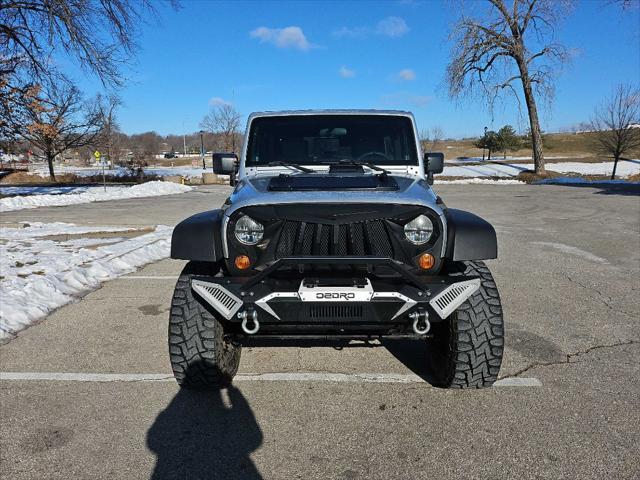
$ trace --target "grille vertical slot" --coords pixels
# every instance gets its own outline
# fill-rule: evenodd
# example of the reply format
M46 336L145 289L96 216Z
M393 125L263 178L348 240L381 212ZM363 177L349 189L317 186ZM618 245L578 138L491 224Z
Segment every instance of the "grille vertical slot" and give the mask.
M363 318L363 307L360 305L319 305L310 307L309 314L310 318L314 320L324 320L328 319L347 320L357 320Z
M327 256L331 255L342 256L348 255L359 256L374 256L393 257L393 248L388 229L384 220L375 220L336 225L292 221L288 220L284 222L275 252L276 258L280 258L297 255L308 255Z

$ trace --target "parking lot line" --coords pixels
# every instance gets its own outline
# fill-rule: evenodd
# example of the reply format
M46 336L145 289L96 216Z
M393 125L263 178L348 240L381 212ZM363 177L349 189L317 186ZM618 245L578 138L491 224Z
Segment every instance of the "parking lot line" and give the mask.
M178 276L175 275L163 276L160 275L156 276L134 275L130 275L126 276L120 277L121 279L136 280L174 280L174 281L178 279Z
M234 378L234 382L327 382L350 383L427 383L424 379L414 374L374 373L358 373L344 374L340 373L294 372L285 373L239 374ZM175 382L173 376L169 374L142 373L138 374L67 373L63 372L0 372L0 381L50 381L75 382ZM539 387L543 384L536 378L511 377L498 380L494 385L498 387Z

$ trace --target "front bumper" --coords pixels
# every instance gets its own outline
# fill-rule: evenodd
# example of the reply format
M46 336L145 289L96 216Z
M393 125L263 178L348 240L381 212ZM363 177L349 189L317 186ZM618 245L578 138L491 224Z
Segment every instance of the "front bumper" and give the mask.
M226 320L226 330L234 335L329 336L421 336L428 332L430 321L440 321L446 318L480 287L480 278L452 278L444 276L416 277L401 263L388 258L302 257L291 257L278 260L254 277L196 277L192 279L192 288L207 308L211 308ZM358 276L344 274L327 277L304 274L304 265L325 264L366 267L369 272L382 265L398 274L389 278L381 278L374 275ZM289 269L297 264L299 275L278 276L277 272L284 268Z

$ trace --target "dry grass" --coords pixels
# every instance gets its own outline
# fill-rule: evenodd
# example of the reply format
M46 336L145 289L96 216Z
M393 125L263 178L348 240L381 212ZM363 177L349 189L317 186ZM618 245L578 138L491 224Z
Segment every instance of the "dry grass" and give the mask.
M534 183L538 181L560 177L566 177L571 175L550 171L547 171L545 174L539 175L530 170L526 170L519 173L515 178L528 184Z
M148 161L149 166L165 167L178 166L191 166L193 161L196 160L200 166L201 165L201 161L199 156L193 156L189 157L182 157L170 159L159 159L155 158ZM208 164L212 163L211 162L211 155L208 155L206 159Z
M53 184L49 177L42 177L38 175L30 175L24 172L15 172L7 175L0 179L0 184L6 185L27 184ZM71 184L78 183L76 175L70 174L59 174L55 176L57 180L56 184L64 184L69 183Z
M573 161L590 163L610 160L595 152L594 147L594 133L557 133L545 135L545 145L544 152L546 157L557 157ZM482 157L482 150L473 146L474 139L463 139L461 140L447 140L439 142L436 146L436 150L444 152L446 159L454 159L460 157ZM508 152L508 156L513 157L531 157L531 149L521 149L514 152ZM492 155L492 160L501 160L503 156L502 152L498 152ZM640 151L634 153L640 156Z
M631 182L640 182L640 172L639 174L635 174L628 177L625 179Z
M56 174L56 182L51 181L50 177L42 177L38 175L32 175L22 172L14 172L0 179L0 184L5 185L61 186L84 184L102 184L103 180L102 175L84 176L79 176L70 173ZM141 178L136 175L123 175L119 176L105 175L105 183L124 184L133 184L142 183L155 180L162 180L162 177L155 175L143 175Z
M567 172L563 173L548 171L542 175L538 175L534 172L530 170L520 172L515 178L528 184L532 184L542 180L552 179L560 177L567 178L577 178L593 182L599 182L611 180L610 175L602 175L590 174L582 175L577 173ZM625 178L616 177L617 180L634 181L640 181L640 174L636 174Z

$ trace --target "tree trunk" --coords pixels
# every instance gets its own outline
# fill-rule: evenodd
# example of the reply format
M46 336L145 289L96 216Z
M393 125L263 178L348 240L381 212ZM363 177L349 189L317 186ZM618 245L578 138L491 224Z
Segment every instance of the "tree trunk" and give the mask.
M56 182L56 179L54 171L54 167L53 163L55 157L52 152L46 152L46 156L49 170L50 178L52 182Z
M487 160L488 161L492 160L491 159L491 149L488 149Z
M611 178L611 180L614 180L615 178L617 167L619 159L619 156L615 156L614 159L614 164L612 173Z
M532 151L535 169L535 173L540 175L546 173L545 166L545 162L543 152L542 138L538 115L537 108L528 72L528 68L524 59L517 59L519 69L529 118L532 144Z

